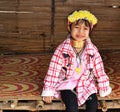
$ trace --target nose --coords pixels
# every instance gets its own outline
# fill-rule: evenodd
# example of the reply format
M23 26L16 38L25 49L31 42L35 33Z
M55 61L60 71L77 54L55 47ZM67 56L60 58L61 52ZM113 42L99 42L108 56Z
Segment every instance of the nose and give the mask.
M80 27L79 32L79 33L83 33L83 31Z
M84 33L82 29L79 29L79 34L83 34Z

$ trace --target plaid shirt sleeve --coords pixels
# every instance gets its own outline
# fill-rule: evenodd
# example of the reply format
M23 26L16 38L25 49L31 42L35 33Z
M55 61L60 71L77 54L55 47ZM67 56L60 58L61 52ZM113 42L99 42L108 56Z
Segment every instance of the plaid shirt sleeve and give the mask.
M62 66L62 54L61 56L62 52L61 50L62 50L59 46L54 53L51 59L51 61L49 66L48 71L45 77L44 82L44 86L42 94L42 96L53 96L54 94L55 85L57 84L59 77L58 79Z
M95 55L94 59L95 57L94 62L94 70L93 71L95 76L96 76L98 84L98 88L100 96L102 97L106 96L110 94L112 90L109 83L109 79L104 70L104 67L102 59L98 51L97 53L96 51Z

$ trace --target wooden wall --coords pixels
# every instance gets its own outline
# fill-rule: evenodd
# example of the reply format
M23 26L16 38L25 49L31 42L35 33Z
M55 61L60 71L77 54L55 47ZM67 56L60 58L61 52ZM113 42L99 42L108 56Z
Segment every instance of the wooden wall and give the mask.
M99 49L120 49L120 0L0 0L0 52L3 53L31 53L50 52L54 50L59 43L63 41L68 33L67 30L67 15L70 13L75 10L82 9L89 10L96 15L99 20L98 24L97 25L92 33L92 39ZM118 6L118 8L114 8L111 6Z

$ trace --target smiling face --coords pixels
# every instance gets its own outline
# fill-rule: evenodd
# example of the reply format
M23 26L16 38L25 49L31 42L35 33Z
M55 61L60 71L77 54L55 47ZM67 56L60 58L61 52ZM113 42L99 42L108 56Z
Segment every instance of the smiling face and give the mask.
M90 24L85 20L79 20L79 21L72 23L69 30L70 30L70 33L72 38L77 41L82 41L86 40L89 36L90 28Z

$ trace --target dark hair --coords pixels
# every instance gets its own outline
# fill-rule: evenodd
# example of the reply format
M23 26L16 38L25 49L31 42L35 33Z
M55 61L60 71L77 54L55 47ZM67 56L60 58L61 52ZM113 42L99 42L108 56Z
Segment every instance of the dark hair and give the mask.
M85 26L89 27L91 32L91 29L92 31L91 25L88 20L84 19L80 19L76 21L75 20L75 25L78 25L80 22L80 24L85 23ZM71 28L71 27L73 23L70 24L70 30Z

